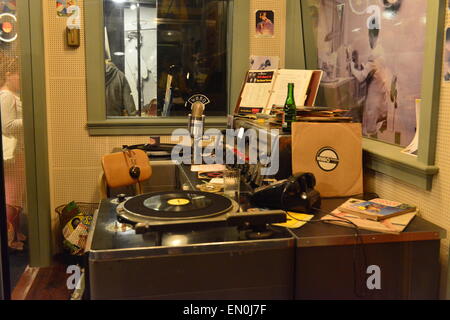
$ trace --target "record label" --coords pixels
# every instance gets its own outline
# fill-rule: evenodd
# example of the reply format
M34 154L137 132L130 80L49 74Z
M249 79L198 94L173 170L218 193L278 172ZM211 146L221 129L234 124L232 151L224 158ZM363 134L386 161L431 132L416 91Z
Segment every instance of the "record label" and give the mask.
M327 147L320 149L317 153L316 157L316 161L319 167L324 171L329 172L335 170L339 164L339 157L335 149L334 149L330 147Z
M177 198L175 199L171 199L167 201L168 204L174 206L184 206L189 204L190 202L190 200L181 198Z

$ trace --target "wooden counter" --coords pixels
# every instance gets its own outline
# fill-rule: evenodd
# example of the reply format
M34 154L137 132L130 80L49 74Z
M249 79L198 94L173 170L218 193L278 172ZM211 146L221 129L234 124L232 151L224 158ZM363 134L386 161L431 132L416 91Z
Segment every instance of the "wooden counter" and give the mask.
M420 217L416 216L403 233L396 235L360 230L357 237L355 230L351 228L320 222L309 223L297 230L290 230L296 239L295 292L295 299L439 299L440 271L440 240L446 238L446 231ZM313 220L318 220L328 212L330 212L348 199L340 198L338 199L323 199L322 204L323 213L316 214ZM381 288L370 290L367 285L368 279L372 276L372 272L367 272L370 266L379 267ZM244 185L241 189L241 205L245 209L251 206L248 201L251 190ZM200 183L195 173L190 172L188 166L182 166L186 176L194 186Z

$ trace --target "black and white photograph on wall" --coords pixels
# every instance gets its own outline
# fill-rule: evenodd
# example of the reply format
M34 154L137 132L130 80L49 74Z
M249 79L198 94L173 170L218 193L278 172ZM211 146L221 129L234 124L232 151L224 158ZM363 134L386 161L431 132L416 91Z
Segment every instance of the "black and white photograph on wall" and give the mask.
M250 63L249 70L277 70L279 66L279 57L275 56L253 56L253 54L250 58Z
M421 93L426 31L427 0L406 1L395 0L310 0L309 13L312 18L317 45L318 67L325 72L321 86L322 94L320 103L326 106L350 107L354 120L363 123L363 136L402 146L408 145L415 136L416 114L415 101L420 98Z
M272 37L274 36L274 32L275 16L274 12L270 10L258 10L256 13L256 37Z
M444 73L443 71L444 77L444 81L446 82L450 82L450 27L446 29L446 37L445 48L444 67Z

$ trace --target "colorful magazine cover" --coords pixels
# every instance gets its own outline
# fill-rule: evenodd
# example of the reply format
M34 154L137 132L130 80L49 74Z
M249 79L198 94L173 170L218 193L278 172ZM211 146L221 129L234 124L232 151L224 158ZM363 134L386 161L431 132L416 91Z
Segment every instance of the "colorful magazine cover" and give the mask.
M412 207L407 205L403 205L396 207L378 203L370 201L364 201L366 202L351 204L347 208L351 209L369 214L386 216L387 215L395 214L396 213L403 212L409 209L412 209Z

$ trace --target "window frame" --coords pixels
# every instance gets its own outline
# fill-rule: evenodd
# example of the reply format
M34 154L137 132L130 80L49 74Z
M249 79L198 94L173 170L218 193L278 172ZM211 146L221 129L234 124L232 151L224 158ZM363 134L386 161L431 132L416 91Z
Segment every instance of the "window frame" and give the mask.
M181 127L187 127L187 117L145 118L124 117L119 119L108 118L106 114L104 69L97 66L104 66L104 33L103 0L85 0L85 9L84 16L85 26L87 102L87 128L91 136L138 135L154 134L167 135L172 133L174 129ZM248 65L249 47L248 40L249 36L248 23L249 2L229 0L230 6L228 44L229 51L228 60L228 78L227 82L228 98L227 115L219 117L207 117L205 127L222 129L226 127L228 114L234 109ZM242 28L243 24L247 28Z
M439 172L439 168L435 165L435 156L442 73L442 67L444 43L444 36L445 16L447 9L445 0L427 0L427 23L424 65L422 80L420 122L419 148L417 157L405 154L400 151L405 148L372 139L363 138L364 160L365 167L408 183L425 190L431 190L434 176ZM302 23L301 30L296 31L297 37L301 39L305 50L304 60L306 68L317 68L313 64L315 53L313 33L306 28L310 25L308 17L302 14L307 7L309 1L287 0L289 9L298 6L297 2L301 2L299 14L291 19L299 19Z

